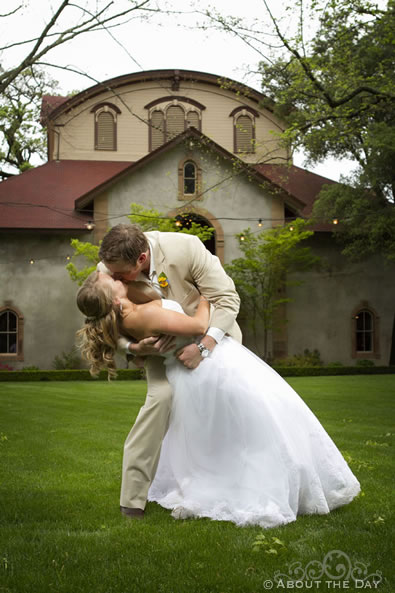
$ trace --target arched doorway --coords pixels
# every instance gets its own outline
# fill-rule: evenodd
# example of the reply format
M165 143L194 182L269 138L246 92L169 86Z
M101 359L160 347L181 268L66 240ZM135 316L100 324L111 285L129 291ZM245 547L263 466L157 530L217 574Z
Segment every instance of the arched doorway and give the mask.
M189 212L185 211L181 211L177 208L172 210L166 214L170 217L174 217L181 216L185 222L185 224L190 224L194 221L206 226L209 226L214 228L213 238L207 242L206 246L210 252L218 257L222 264L224 264L224 232L221 224L211 212L202 208L193 207Z
M188 213L184 213L176 215L176 224L181 228L190 229L193 223L198 224L202 226L213 227L210 221L200 215L193 212ZM207 249L214 255L216 255L216 234L215 229L213 233L209 239L203 242Z

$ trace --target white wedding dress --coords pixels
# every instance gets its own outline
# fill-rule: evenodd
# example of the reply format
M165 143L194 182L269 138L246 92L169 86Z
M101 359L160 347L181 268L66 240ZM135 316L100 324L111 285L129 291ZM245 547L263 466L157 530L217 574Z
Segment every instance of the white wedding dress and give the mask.
M168 432L163 442L157 473L149 491L148 499L172 510L175 517L206 517L216 520L231 521L238 525L258 525L264 527L272 527L294 521L299 514L327 513L339 506L349 503L360 491L360 485L334 443L309 408L291 387L269 366L247 349L231 338L225 337L215 348L212 354L193 371L187 369L171 354L165 361L168 380L175 390ZM163 300L163 307L182 312L180 306L173 301Z

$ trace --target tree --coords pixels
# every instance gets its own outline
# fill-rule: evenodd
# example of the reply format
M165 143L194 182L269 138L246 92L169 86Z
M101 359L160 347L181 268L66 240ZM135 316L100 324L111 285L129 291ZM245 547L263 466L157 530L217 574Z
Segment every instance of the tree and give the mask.
M138 204L132 203L131 208L132 214L128 217L132 224L139 224L143 231L158 230L164 232L181 232L198 236L203 242L209 239L214 231L212 227L203 226L194 222L187 224L187 220L183 221L183 216L181 215L171 218L165 216L161 213L153 208L147 209ZM81 285L93 270L94 271L99 261L99 251L100 245L95 245L89 242L83 242L76 239L71 239L71 245L74 250L70 263L65 266L68 271L71 279ZM80 270L76 265L76 261L81 261L83 257L84 265Z
M32 167L31 158L35 155L44 160L46 152L46 135L39 122L42 96L47 93L54 93L57 83L44 72L36 67L31 67L22 72L4 91L0 99L0 158L1 168L0 173L1 177L7 177Z
M0 48L2 59L8 51L19 46L26 47L26 53L17 65L3 71L0 75L0 95L23 72L34 65L53 65L43 61L50 52L61 45L70 42L78 36L122 25L132 17L144 18L152 13L160 12L158 5L151 0L130 0L126 4L117 2L102 0L92 1L80 0L79 4L66 0L58 1L57 6L54 10L50 19L38 35L27 40L14 41ZM22 12L23 2L8 13L0 14L0 18L6 19ZM65 24L70 16L72 22Z
M289 277L289 272L306 270L319 263L318 256L313 256L309 247L301 247L300 243L313 235L313 231L308 230L306 221L298 219L291 223L256 234L249 229L238 234L239 244L243 257L232 260L225 268L234 281L241 298L242 308L248 312L248 321L253 333L258 348L257 340L258 332L264 336L264 345L263 358L268 358L268 344L269 330L276 329L274 323L275 313L280 305L291 300L284 295L284 285L296 284Z
M386 6L367 0L310 0L299 0L286 9L296 25L291 33L285 34L281 19L274 16L265 0L266 21L272 24L271 34L262 32L262 26L248 26L237 20L210 15L221 27L238 36L256 49L261 58L259 71L262 76L262 90L266 97L266 103L288 126L281 138L291 150L302 148L311 164L329 157L354 159L357 169L339 185L324 189L315 209L315 217L322 219L338 218L341 224L336 236L346 243L346 253L354 257L365 257L372 253L379 252L390 258L395 258L395 216L394 199L395 177L395 102L394 87L395 77L393 43L395 24L395 0L389 0ZM370 214L361 225L365 213Z

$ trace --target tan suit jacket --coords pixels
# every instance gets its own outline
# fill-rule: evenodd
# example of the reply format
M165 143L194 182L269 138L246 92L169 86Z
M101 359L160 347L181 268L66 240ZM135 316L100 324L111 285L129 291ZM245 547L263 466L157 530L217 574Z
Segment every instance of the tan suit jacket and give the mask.
M177 301L188 315L193 315L199 302L200 294L204 295L212 306L211 326L221 329L227 334L241 342L241 332L236 320L240 304L240 300L232 280L225 272L218 258L208 251L198 237L181 233L165 233L157 231L153 231L145 233L152 247L155 270L159 278L162 273L166 278L169 286L162 288L162 297ZM144 302L151 299L148 294L142 295L141 291L142 283L130 282L128 290L128 294L131 300L138 303Z

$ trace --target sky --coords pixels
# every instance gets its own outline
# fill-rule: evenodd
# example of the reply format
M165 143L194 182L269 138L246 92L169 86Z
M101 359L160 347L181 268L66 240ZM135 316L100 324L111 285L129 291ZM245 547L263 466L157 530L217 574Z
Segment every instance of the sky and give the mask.
M82 90L102 81L124 74L145 70L175 68L201 71L228 77L260 90L259 76L256 72L260 56L255 50L234 36L213 29L203 30L198 26L204 19L193 11L192 0L157 0L162 7L167 1L167 6L183 13L166 16L158 14L146 22L134 19L117 28L110 28L106 31L86 34L52 51L42 59L58 66L65 66L86 74L90 77L73 74L59 68L48 68L48 72L59 82L58 94L66 94L73 90ZM22 8L14 15L0 20L0 36L3 45L20 40L31 39L41 31L59 5L61 0L15 0L15 4L22 4ZM220 14L244 18L249 22L257 18L262 28L269 32L272 27L262 0L214 0L198 0L195 5L202 12L213 5ZM337 181L340 175L350 172L351 163L328 160L308 169ZM27 46L17 46L0 54L2 66L8 68L18 63L26 52ZM269 0L271 9L276 15L284 18L283 27L291 26L284 11L285 1ZM71 22L75 23L83 14L80 9L70 7L64 13L63 25L68 26ZM79 0L78 4L86 10L106 5L106 0ZM130 6L129 0L115 0L114 5L117 11ZM297 155L294 162L299 166L304 166L304 155Z

